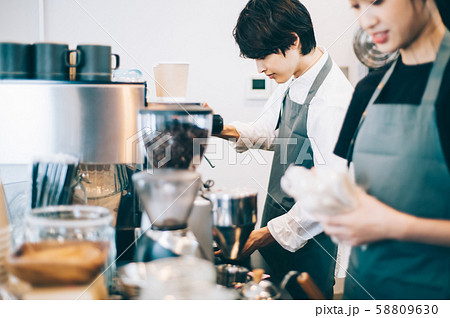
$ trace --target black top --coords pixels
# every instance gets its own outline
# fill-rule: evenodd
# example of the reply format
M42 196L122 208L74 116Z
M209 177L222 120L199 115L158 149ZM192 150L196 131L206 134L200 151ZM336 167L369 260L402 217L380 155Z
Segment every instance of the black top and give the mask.
M450 29L450 1L448 0L435 0L436 3L440 12L442 19L447 28Z
M403 64L400 57L393 73L375 103L404 104L420 105L432 67L433 63L422 64L410 66ZM354 93L335 148L335 154L343 158L347 157L349 145L361 118L376 88L389 67L386 67L372 72L358 83ZM436 103L436 117L442 148L450 171L450 62L446 67L442 83Z

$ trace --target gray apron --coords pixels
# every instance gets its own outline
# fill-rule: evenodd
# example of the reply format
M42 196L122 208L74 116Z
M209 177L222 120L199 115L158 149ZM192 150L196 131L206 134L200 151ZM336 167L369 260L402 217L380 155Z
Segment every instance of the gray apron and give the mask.
M332 68L333 63L330 56L314 81L304 103L300 104L293 102L289 97L288 90L284 98L278 137L275 141L275 149L267 195L262 220L261 227L266 226L269 221L284 214L292 208L295 201L281 189L280 181L288 167L292 164L310 168L314 165L311 145L307 133L307 122L309 105ZM259 250L270 267L273 280L278 283L285 274L291 270L304 271L308 272L321 290L331 299L334 280L335 259L338 247L325 234L321 233L295 253L289 252L275 242ZM294 299L308 299L302 290L298 288L297 284L290 284L288 289Z
M450 35L447 31L433 66L420 106L404 104L374 104L395 68L395 63L386 74L371 99L361 122L359 132L354 145L353 159L357 183L382 202L398 210L422 218L450 220L450 175L440 142L436 121L435 104L441 85L444 72L450 56ZM450 248L413 242L406 242L391 240L384 240L367 245L366 249L359 247L353 248L350 260L349 272L355 279L347 276L344 294L345 299L436 299L450 299Z

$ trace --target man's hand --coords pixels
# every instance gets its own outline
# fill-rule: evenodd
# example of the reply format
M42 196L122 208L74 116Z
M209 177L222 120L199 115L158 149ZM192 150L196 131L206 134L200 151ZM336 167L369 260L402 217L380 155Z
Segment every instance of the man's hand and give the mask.
M265 246L275 241L275 240L266 226L257 230L252 231L238 259L242 259L247 257L251 255L255 250Z
M216 134L213 134L213 136L227 140L231 140L235 141L239 140L240 136L239 132L238 132L234 126L230 125L225 125L224 124L223 129L220 133ZM214 115L214 110L211 108L207 102L203 102L203 106L211 110Z

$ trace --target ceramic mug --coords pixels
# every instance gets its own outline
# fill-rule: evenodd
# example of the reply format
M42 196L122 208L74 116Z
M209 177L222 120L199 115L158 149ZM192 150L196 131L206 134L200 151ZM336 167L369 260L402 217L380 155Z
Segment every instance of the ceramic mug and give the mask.
M32 47L30 44L7 42L0 42L0 79L26 79L31 77L33 60L32 62Z
M77 66L76 71L76 81L111 81L111 77L112 71L118 68L120 64L120 60L119 55L111 53L111 47L103 45L78 45L76 52L77 56L76 61ZM114 57L114 67L112 64L112 57Z
M69 57L70 52L68 44L54 43L35 43L33 46L33 57L34 61L33 78L48 80L61 80L65 81L69 80L69 67L74 66L70 64Z

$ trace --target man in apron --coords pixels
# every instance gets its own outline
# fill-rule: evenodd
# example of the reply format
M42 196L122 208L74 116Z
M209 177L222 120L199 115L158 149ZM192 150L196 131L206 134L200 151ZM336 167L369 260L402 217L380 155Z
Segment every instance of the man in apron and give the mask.
M314 32L308 10L297 0L251 0L241 13L234 34L243 56L255 59L259 72L264 73L280 84L268 101L262 113L253 124L234 122L225 126L219 137L236 139L236 148L238 152L257 148L275 151L271 171L268 191L261 224L261 229L253 231L243 252L243 256L247 256L259 248L265 260L270 267L270 273L275 282L281 281L282 277L291 270L308 273L328 298L332 297L337 246L323 233L319 224L308 215L302 212L300 206L291 198L281 190L280 179L290 164L319 168L326 164L340 164L345 165L345 161L334 156L332 152L345 113L354 89L326 51L316 46ZM294 299L308 299L303 291L295 284L291 284L288 288Z

